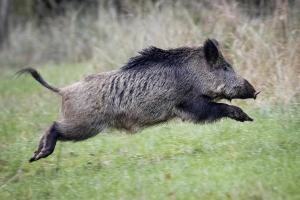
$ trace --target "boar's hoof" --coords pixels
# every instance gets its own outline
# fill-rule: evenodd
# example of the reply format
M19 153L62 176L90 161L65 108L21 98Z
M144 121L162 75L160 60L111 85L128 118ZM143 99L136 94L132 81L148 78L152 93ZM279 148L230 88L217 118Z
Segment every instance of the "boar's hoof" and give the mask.
M55 148L58 136L57 125L55 121L50 127L49 129L43 137L41 138L37 151L34 152L34 156L28 161L31 162L36 161L42 158L44 158L52 154Z
M253 121L253 119L246 114L243 110L238 107L234 106L233 107L232 105L229 113L229 117L237 121L243 122L246 121Z
M53 150L51 149L42 149L41 151L34 154L34 156L28 161L31 162L36 161L42 158L44 158L50 155L50 153L51 155L54 149Z

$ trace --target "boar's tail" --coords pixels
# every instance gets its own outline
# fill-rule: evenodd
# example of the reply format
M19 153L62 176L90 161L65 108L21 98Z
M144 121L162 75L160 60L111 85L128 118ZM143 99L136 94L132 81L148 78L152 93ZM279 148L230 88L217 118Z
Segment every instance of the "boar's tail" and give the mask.
M30 68L25 68L17 72L16 75L19 76L23 74L31 74L32 77L42 85L52 91L56 93L60 93L60 89L59 89L48 84L37 71L33 68L32 68L28 67Z

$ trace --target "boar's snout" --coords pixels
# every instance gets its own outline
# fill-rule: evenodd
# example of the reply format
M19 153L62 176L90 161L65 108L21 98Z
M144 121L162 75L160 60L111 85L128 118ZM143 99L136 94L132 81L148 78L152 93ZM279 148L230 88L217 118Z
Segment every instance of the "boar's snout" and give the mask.
M257 92L251 84L246 80L244 80L244 87L241 88L243 88L238 98L243 99L251 98L256 99L257 95L261 92Z

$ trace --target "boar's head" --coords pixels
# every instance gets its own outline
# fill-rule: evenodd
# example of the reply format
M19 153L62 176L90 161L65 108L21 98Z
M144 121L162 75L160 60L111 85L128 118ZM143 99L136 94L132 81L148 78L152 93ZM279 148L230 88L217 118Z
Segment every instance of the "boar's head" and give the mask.
M259 92L257 92L251 84L244 78L237 74L231 65L226 60L222 54L218 43L214 38L206 40L202 49L202 54L201 58L197 63L202 65L202 67L197 66L198 81L197 81L201 88L203 94L213 99L229 99L227 100L236 99L242 99L253 98L255 99Z

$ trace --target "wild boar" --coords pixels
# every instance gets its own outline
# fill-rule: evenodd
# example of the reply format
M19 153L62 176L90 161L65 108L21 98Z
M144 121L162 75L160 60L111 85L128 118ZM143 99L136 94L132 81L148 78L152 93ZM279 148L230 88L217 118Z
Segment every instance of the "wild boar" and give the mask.
M80 141L94 136L106 128L124 129L130 132L137 132L140 128L167 121L176 117L197 123L212 122L227 117L241 122L253 120L238 107L215 102L220 99L239 99L256 98L258 93L248 81L237 74L223 56L218 43L215 39L207 39L202 47L183 47L165 50L155 47L150 47L141 51L137 56L130 58L127 64L118 70L91 75L72 85L60 88L53 87L46 82L34 68L23 68L18 74L29 73L36 80L44 86L62 97L61 115L59 119L53 123L42 137L37 150L29 161L35 161L48 156L53 152L57 141Z

